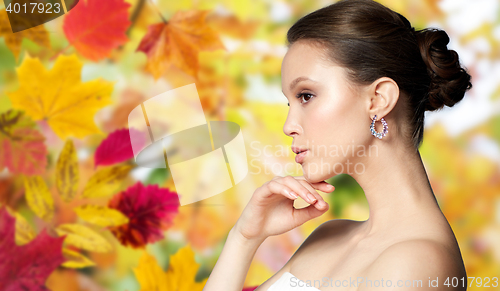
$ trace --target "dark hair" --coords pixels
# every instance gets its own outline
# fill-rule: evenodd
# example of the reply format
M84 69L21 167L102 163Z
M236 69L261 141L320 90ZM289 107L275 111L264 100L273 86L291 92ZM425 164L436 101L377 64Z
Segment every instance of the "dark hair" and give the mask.
M437 29L425 29L416 31L404 16L372 0L343 0L315 11L299 19L287 32L288 46L299 40L308 40L322 45L327 48L329 59L346 68L352 81L359 84L369 84L381 77L389 77L395 81L408 98L407 107L411 112L410 125L411 137L414 147L418 150L423 138L424 112L441 109L445 105L451 107L456 103L463 99L466 90L471 89L470 75L460 65L458 55L455 51L446 49L450 39L445 31Z

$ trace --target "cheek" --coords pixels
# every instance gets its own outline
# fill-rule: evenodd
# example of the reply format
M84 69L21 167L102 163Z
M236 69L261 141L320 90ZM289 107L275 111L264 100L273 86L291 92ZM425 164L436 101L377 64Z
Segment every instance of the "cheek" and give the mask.
M353 129L353 123L355 123L359 116L354 110L354 104L348 104L348 102L329 102L325 104L319 104L312 115L313 125L317 123L316 131L319 131L323 134L334 135L331 137L337 140Z
M328 140L333 140L337 134L338 124L341 120L341 116L337 115L340 113L331 106L318 106L317 110L312 115L309 125L309 129L315 139L317 139L316 142L321 143Z
M340 152L347 152L351 153L350 149L354 146L360 145L364 145L369 134L369 129L370 121L368 117L364 118L362 105L349 98L342 102L326 102L322 104L317 104L310 114L308 114L307 127L305 130L307 139L313 146L314 156L321 157L338 161L338 156L331 156L332 145Z

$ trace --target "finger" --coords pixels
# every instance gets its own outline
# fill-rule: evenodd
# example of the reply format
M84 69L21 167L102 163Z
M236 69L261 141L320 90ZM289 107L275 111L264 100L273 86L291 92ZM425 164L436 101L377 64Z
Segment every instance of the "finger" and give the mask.
M304 176L298 176L296 177L298 180L302 180L308 182L314 189L319 190L326 193L331 192L335 191L335 187L325 181L318 182L312 183L306 180Z
M302 184L310 191L317 201L317 202L313 204L319 209L322 210L326 208L327 208L327 203L326 203L321 195L315 191L315 190L307 181L303 180L298 180L300 184L301 183Z
M328 207L327 207L323 209L317 209L314 205L310 205L308 206L300 209L296 209L293 213L294 220L297 226L298 225L299 226L312 219L319 216L324 213L328 210Z
M279 180L278 181L286 185L299 196L305 201L310 204L314 204L318 200L315 194L318 194L312 189L306 188L305 186L292 176L286 176Z
M280 194L290 199L294 200L298 198L298 196L287 186L274 180L271 180L267 185L268 188L270 192L276 194Z
M326 193L333 192L335 189L336 188L332 185L324 181L320 182L314 183L310 183L310 184L314 189L319 190Z

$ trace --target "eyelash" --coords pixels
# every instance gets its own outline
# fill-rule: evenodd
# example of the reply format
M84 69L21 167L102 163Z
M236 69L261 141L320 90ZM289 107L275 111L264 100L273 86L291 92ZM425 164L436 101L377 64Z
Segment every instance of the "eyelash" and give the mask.
M310 102L310 101L314 96L313 94L309 93L300 93L296 95L297 100L298 99L301 98L305 95L309 95L311 96L309 100L305 102L301 102L301 104L304 104ZM289 102L288 105L289 106L290 106Z
M302 98L301 101L304 100L304 98L303 100L304 95L310 95L309 100L304 102L301 102L301 104L304 104L310 102L310 101L313 97L313 94L309 93L300 93L295 97L300 98Z

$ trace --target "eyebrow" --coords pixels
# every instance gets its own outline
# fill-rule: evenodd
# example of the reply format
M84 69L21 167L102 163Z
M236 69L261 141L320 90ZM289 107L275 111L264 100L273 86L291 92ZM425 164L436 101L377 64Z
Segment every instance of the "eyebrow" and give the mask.
M303 81L307 81L307 80L315 82L317 82L309 78L302 76L297 78L291 82L289 87L289 91L292 91L297 84Z

